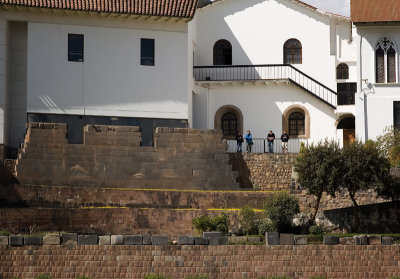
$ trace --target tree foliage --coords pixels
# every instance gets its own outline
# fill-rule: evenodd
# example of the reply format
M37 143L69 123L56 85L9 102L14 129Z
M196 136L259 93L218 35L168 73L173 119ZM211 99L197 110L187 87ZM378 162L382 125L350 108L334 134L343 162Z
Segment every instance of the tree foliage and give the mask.
M292 227L292 222L294 215L300 212L298 199L290 195L286 192L280 192L273 195L268 196L264 206L267 216L272 222L276 228L279 232L283 232L290 231Z
M257 231L256 216L256 215L253 209L249 206L245 206L240 209L239 214L239 222L243 231L247 235Z
M205 216L207 215L202 215L192 220L192 224L199 233L201 233L207 231L218 231L225 235L226 234L228 233L229 228L228 219L228 215L224 212L223 212L217 216L213 217Z
M383 156L387 157L389 159L390 163L393 167L396 167L400 165L400 131L392 126L388 126L390 127L386 127L383 134L377 137L377 141L379 150L382 152Z
M335 192L339 190L340 184L340 173L341 169L340 162L340 156L341 152L338 143L325 140L324 142L320 142L314 146L314 144L302 148L302 150L297 158L295 165L295 170L298 174L298 183L312 195L316 196L317 199L313 215L310 221L314 222L319 206L322 195L324 192L335 197Z

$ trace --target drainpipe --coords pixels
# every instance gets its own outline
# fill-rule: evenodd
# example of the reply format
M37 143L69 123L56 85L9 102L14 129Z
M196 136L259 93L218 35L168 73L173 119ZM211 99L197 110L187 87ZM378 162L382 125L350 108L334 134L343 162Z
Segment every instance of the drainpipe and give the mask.
M360 61L359 65L360 69L360 88L361 92L363 95L364 115L364 133L365 141L369 140L368 139L368 115L367 110L368 112L367 101L367 94L363 91L362 87L363 81L362 75L363 77L362 64L362 48L363 36L364 35L360 34L360 48L359 53L360 57Z

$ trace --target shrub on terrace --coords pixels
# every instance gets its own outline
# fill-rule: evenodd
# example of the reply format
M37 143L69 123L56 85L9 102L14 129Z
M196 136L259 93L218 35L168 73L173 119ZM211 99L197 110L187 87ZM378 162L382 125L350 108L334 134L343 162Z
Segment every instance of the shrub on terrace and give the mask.
M223 235L227 234L229 230L228 219L228 215L224 212L215 217L211 217L204 215L202 215L192 220L192 224L199 233L201 233L207 231L218 231L222 233Z
M239 221L241 228L246 235L252 234L256 234L258 231L258 229L256 221L256 216L254 210L249 206L245 206L240 209L239 214Z

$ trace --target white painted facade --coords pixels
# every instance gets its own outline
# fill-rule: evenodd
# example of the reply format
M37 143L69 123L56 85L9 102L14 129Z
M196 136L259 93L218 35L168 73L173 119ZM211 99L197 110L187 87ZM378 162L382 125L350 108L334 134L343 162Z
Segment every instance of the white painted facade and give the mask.
M358 85L359 90L356 99L356 132L358 136L364 140L375 140L377 136L381 135L386 127L394 125L394 101L400 101L399 53L400 41L400 27L395 24L370 24L366 25L358 25L356 34L357 36L357 63ZM377 83L376 79L375 54L376 47L378 42L382 37L388 37L394 42L396 50L396 77L397 79L395 83Z

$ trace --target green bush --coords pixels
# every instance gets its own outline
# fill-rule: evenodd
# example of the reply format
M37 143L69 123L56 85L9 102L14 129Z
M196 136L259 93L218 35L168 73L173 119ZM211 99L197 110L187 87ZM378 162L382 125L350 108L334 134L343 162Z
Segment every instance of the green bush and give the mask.
M256 222L256 216L254 210L249 206L245 206L240 209L239 214L239 221L241 228L246 235L252 234L256 232L258 230Z
M262 219L258 221L258 232L260 236L265 236L265 233L268 232L272 232L276 231L276 227L275 226L270 220L266 219Z
M323 232L324 232L322 227L317 225L314 225L310 227L309 230L310 234L318 235L319 234L323 234Z
M10 231L6 230L7 229L4 229L0 230L0 236L9 236L11 234Z
M294 215L300 212L298 199L290 195L286 192L280 192L273 195L267 197L264 207L268 218L270 219L276 228L280 232L287 232L291 231L292 227L292 222Z
M390 279L400 279L400 276L393 276L395 277L391 277Z
M327 279L327 277L325 276L315 276L311 278L309 279Z
M217 216L213 218L212 218L208 216L202 215L192 220L192 223L196 230L200 233L207 231L218 231L225 235L226 234L227 234L229 230L228 219L228 215L224 212Z
M37 276L33 278L35 279L52 279L52 277L50 275L46 274L42 274L41 275L37 275Z
M186 279L209 279L208 275L204 275L206 274L202 275L198 275L186 277Z
M162 275L151 274L147 274L149 275L146 275L144 279L171 279L171 277L166 277Z

